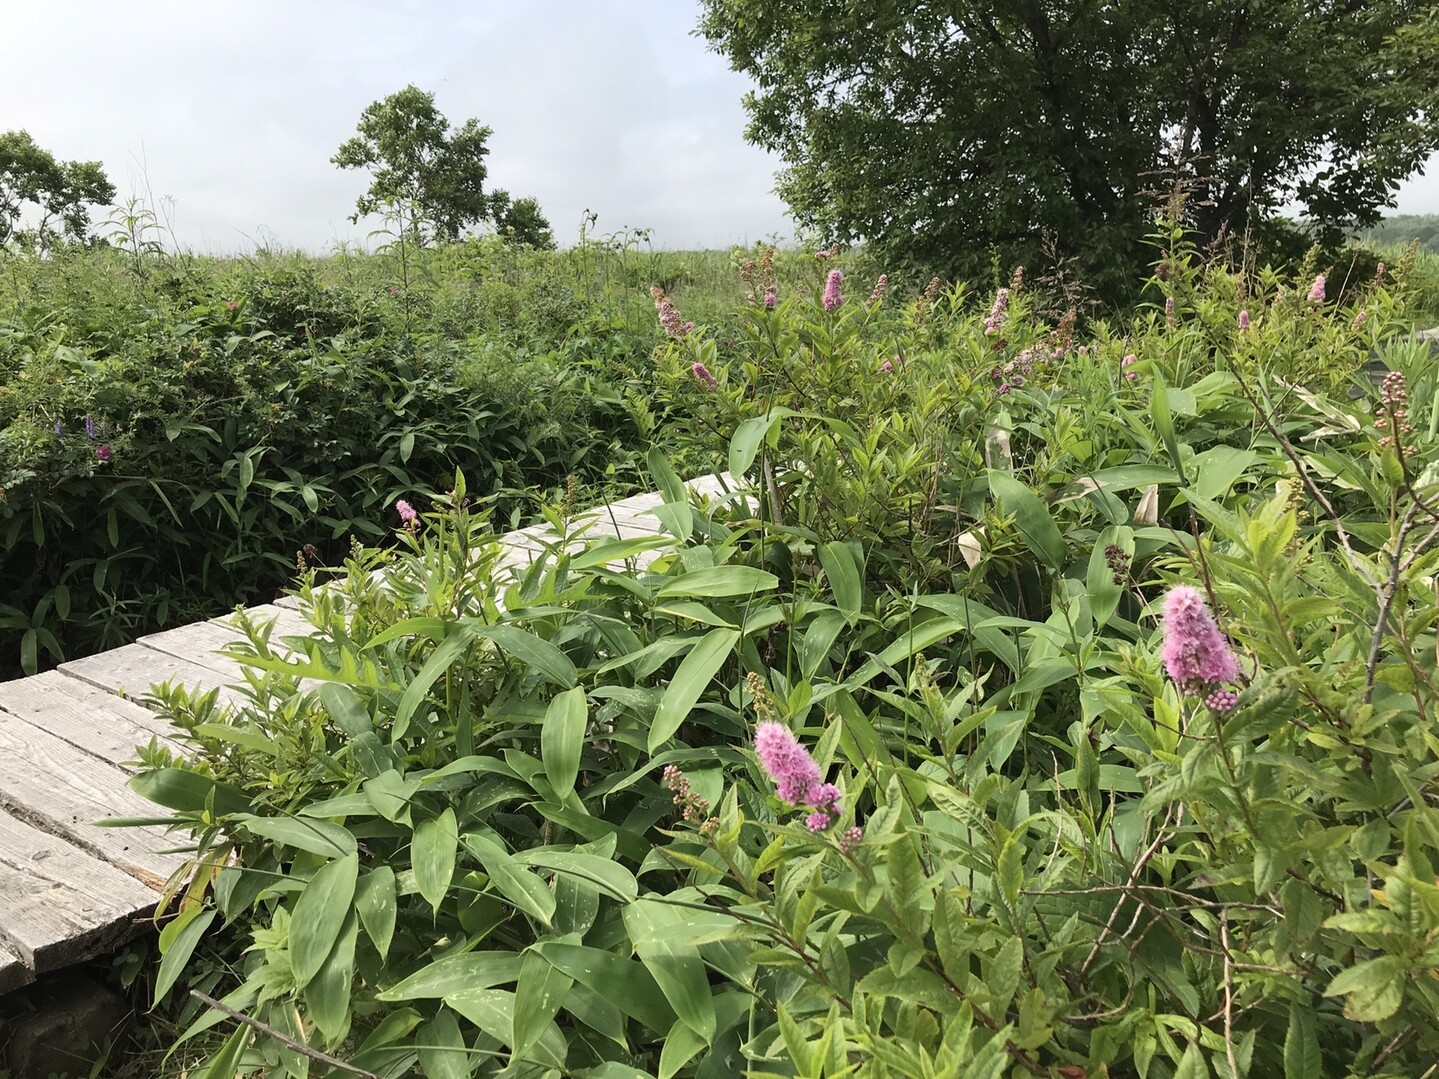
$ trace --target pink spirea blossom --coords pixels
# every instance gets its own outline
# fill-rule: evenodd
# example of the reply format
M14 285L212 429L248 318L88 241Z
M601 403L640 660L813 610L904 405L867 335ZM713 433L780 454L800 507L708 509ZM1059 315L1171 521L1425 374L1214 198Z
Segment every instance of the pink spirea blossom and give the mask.
M822 303L825 310L831 312L837 309L844 301L841 293L842 271L835 269L829 272L822 298Z
M1238 314L1238 327L1241 332L1246 332L1250 327L1251 319L1248 310L1241 310Z
M1238 696L1233 691L1220 689L1210 692L1205 699L1206 705L1214 711L1223 713L1234 710L1238 702Z
M1137 356L1134 354L1128 354L1121 360L1121 367L1123 371L1123 375L1126 380L1132 381L1137 378L1137 372L1128 369L1137 362Z
M709 370L706 365L701 362L695 362L692 366L692 374L700 383L708 388L713 388L718 387L719 383L715 377Z
M984 334L989 335L996 335L1000 333L1004 326L1009 300L1009 290L1001 287L996 293L990 312L984 323Z
M887 273L881 273L877 279L870 296L870 303L877 303L881 301L886 291L888 280Z
M852 826L844 831L839 837L839 845L842 852L847 854L852 852L862 841L863 835L861 829L856 826Z
M1165 313L1166 321L1170 324L1174 323L1176 315L1176 303L1174 297L1166 297L1165 306Z
M108 445L100 444L95 447L95 456L100 463L108 463L111 459L111 452Z
M822 785L818 765L788 729L777 722L767 721L758 725L754 741L755 751L763 768L776 785L776 792L781 799L792 804L806 803L812 789Z
M1326 294L1326 280L1324 275L1320 274L1315 277L1310 290L1306 298L1310 303L1321 304L1325 302Z
M757 727L754 744L760 763L776 785L776 792L781 799L795 805L803 804L813 810L804 821L811 832L825 831L838 820L841 791L833 784L822 782L818 765L788 729L777 722L765 721Z
M1235 682L1240 674L1239 662L1198 590L1191 586L1181 585L1173 587L1163 601L1163 657L1167 672L1174 681L1187 690Z
M1351 328L1357 330L1363 326L1367 319L1367 315L1364 310L1360 310L1356 314L1353 320Z
M892 373L893 369L893 365L891 361L885 360L880 367L880 371L883 373Z
M777 300L777 294L772 290L764 292L763 302L766 309L771 310L775 308Z
M413 527L418 521L418 514L410 504L404 500L397 500L395 504L395 508L403 523L407 527Z

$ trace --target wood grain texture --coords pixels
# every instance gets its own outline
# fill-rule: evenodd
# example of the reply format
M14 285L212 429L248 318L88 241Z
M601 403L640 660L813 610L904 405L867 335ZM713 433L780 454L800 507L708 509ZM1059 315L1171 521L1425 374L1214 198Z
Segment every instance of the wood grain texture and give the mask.
M221 703L233 703L238 699L236 694L224 687L232 680L216 670L135 642L117 649L61 664L59 670L63 673L79 678L108 691L134 700L147 695L153 685L168 681L203 690L220 688Z
M153 889L160 889L170 874L183 863L185 856L163 852L184 844L186 837L166 834L158 827L113 829L99 827L96 822L110 817L156 817L167 813L126 787L127 772L7 713L0 713L0 805L11 815L43 831L59 837L102 860L107 861ZM3 902L0 902L0 930L3 930Z
M0 711L60 738L80 750L115 765L134 759L136 747L148 745L153 737L177 751L181 748L172 738L173 730L165 720L148 709L57 671L49 671L33 677L0 683Z
M5 813L0 813L0 893L3 897L3 914L0 918L0 936L28 968L38 974L106 953L137 931L157 900L156 893L122 871L58 838Z

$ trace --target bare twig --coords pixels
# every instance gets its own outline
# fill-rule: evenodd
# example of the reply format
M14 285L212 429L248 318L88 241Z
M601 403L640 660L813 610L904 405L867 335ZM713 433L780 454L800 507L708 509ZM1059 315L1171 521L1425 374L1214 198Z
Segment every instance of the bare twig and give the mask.
M377 1074L354 1066L311 1047L258 1020L223 1003L196 989L191 989L189 994L210 1008L220 1012L228 1017L272 1038L300 1055L362 1079L383 1079Z

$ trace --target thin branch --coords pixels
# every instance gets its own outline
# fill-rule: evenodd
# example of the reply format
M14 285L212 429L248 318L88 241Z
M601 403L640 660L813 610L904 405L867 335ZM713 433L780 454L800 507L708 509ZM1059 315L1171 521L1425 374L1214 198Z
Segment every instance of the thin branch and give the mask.
M196 989L191 989L189 994L211 1008L275 1040L303 1056L362 1079L383 1079L377 1074L354 1066L315 1049L258 1020L223 1003Z

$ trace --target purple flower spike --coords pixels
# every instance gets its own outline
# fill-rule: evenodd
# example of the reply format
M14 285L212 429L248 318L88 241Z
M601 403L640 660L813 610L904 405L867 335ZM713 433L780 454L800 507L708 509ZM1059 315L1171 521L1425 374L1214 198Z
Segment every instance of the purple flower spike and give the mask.
M96 426L91 416L87 414L84 419L84 427L87 437L93 441L96 437L97 431Z

